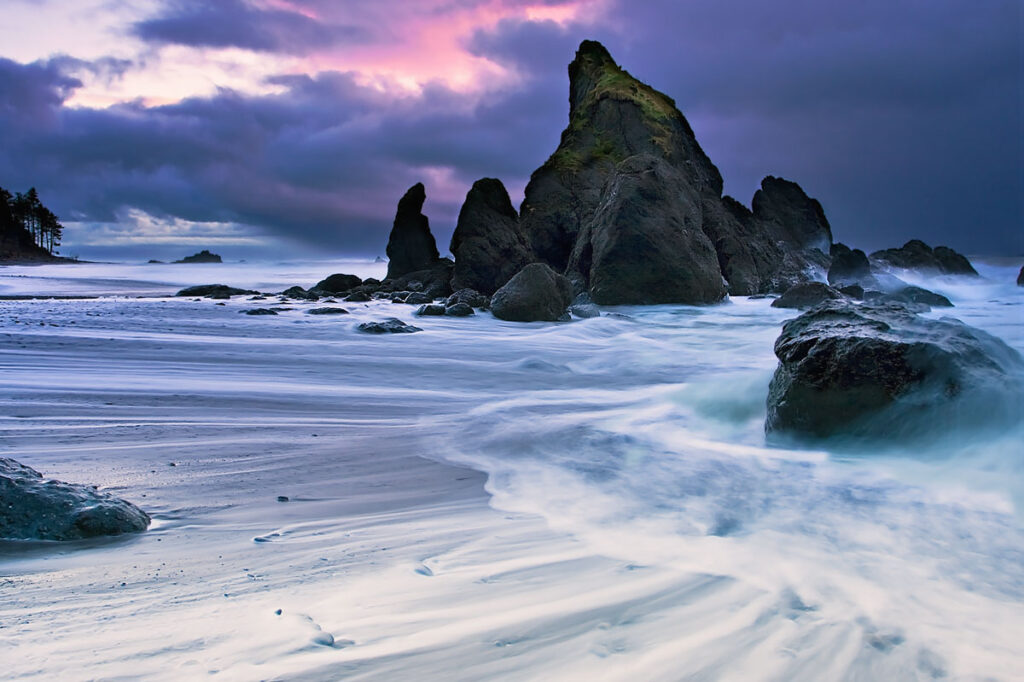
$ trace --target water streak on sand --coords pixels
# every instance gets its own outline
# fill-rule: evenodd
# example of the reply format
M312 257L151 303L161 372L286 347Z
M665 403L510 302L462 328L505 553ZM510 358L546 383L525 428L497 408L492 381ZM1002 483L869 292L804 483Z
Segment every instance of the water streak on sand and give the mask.
M23 293L41 285L107 295L94 300L0 301L0 451L59 479L96 483L147 508L157 521L145 536L64 546L0 542L0 656L10 679L90 679L122 676L155 679L523 679L1014 679L1024 667L1018 634L1024 626L1024 431L957 434L928 451L831 452L767 448L763 439L764 396L775 362L771 345L790 313L747 298L708 308L666 306L619 309L622 314L564 324L508 324L489 317L420 319L423 333L377 338L355 332L357 323L396 315L411 322L413 307L378 303L344 305L353 313L336 319L305 315L306 302L273 318L238 315L242 307L277 304L148 298L197 281L192 266L96 266L0 271L0 293ZM1024 290L1013 286L1010 268L985 267L983 283L946 280L931 285L958 305L951 313L1024 351ZM311 284L326 272L320 263L219 269L214 279L235 286Z

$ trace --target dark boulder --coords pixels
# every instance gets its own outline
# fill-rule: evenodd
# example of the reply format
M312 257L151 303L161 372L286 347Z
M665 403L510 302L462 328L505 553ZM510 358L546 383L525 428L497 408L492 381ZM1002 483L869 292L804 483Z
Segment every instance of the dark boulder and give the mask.
M636 155L618 164L605 189L605 199L592 218L581 230L570 258L567 273L578 277L595 302L603 305L672 303L703 304L721 301L726 291L714 246L700 228L702 216L700 198L685 175L662 159L651 155Z
M495 317L505 320L526 322L533 321L557 321L564 316L567 308L572 299L571 286L567 279L543 263L534 263L525 267L500 289L494 295L491 300L491 309Z
M406 192L399 202L386 250L389 260L388 264L387 279L394 279L417 271L430 269L440 259L434 238L430 231L428 218L421 212L426 196L423 184L418 182Z
M842 299L844 295L835 289L821 282L805 282L796 285L787 290L783 295L772 302L770 307L781 308L806 309L817 305L825 301Z
M331 275L317 283L312 289L322 291L331 294L337 294L344 293L359 286L364 283L359 277L351 274L336 273Z
M433 301L433 297L423 292L412 292L402 301L407 304L420 305L430 303Z
M356 291L348 294L344 299L347 302L367 302L371 300L371 295L364 291Z
M830 285L837 287L853 284L866 288L878 288L877 281L873 275L867 255L861 249L852 249L841 243L834 243L830 250L831 263L827 273L827 280Z
M420 306L420 308L414 314L418 316L442 316L446 314L446 310L445 305L429 303Z
M414 288L418 293L426 294L431 300L448 296L453 292L450 285L454 264L449 258L437 260L431 268L412 272L397 278L387 280L380 285L380 291L389 292L405 292L412 293Z
M1019 401L1024 364L1019 353L997 338L949 317L938 320L920 317L899 305L854 304L848 301L829 301L786 323L774 347L780 362L769 389L766 431L770 434L815 439L835 436L874 439L895 444L906 438L937 438L953 430L1012 424L1019 420Z
M1022 266L1017 278L1016 282L1018 286L1024 286L1024 266Z
M308 291L299 286L293 286L281 292L280 295L290 298L304 300L315 301L319 299L319 295L313 290Z
M229 298L234 295L256 295L260 292L250 290L231 287L221 284L211 284L209 285L199 285L185 288L177 292L176 296L189 297L204 297L216 299Z
M270 308L255 308L251 309L240 310L240 314L244 314L252 316L258 316L277 315L278 313L276 309Z
M323 307L313 308L307 311L307 314L314 315L330 315L349 314L349 311L340 307L331 307Z
M389 318L382 321L361 323L357 327L358 331L374 334L397 333L412 333L422 331L422 329L405 323L396 318Z
M221 256L212 253L208 250L205 249L193 255L172 262L176 264L201 263L223 263Z
M474 309L466 303L456 303L445 308L445 315L455 317L464 317L474 315L475 313Z
M474 308L485 308L489 306L490 302L490 298L471 288L464 288L456 291L450 295L446 301L446 306L451 306L460 303L464 303Z
M472 288L488 295L492 294L522 268L534 260L519 227L519 218L501 181L493 178L485 178L474 182L459 213L457 225L450 244L450 250L455 258L452 289Z
M150 518L146 513L131 503L100 492L91 487L44 479L39 472L12 459L0 457L0 539L71 540L145 531L149 526Z
M914 239L909 241L901 247L877 251L870 254L870 260L883 267L887 266L901 269L952 275L960 275L977 276L977 272L966 258L952 249L942 246L933 249L923 241Z

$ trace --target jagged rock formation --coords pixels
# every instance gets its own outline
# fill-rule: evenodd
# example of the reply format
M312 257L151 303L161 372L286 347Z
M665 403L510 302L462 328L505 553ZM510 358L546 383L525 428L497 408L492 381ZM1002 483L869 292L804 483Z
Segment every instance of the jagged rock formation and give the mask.
M222 263L222 257L205 249L192 255L172 262L176 264L201 263Z
M149 526L150 517L135 505L84 485L76 485L43 478L39 472L12 459L0 457L0 539L70 540L143 531Z
M965 256L945 246L938 246L933 249L921 240L909 240L903 247L877 251L870 254L870 260L882 267L888 266L902 269L935 272L942 274L978 276L978 274Z
M491 212L471 234L501 234L517 265L524 259L518 243L521 236L528 260L545 263L569 278L576 292L588 292L596 303L710 303L721 299L727 291L738 295L781 290L809 278L811 269L827 267L831 232L820 205L793 183L773 177L766 177L750 211L729 197L722 197L722 176L699 145L690 126L671 98L639 81L618 66L601 43L584 40L569 68L570 88L569 123L554 154L530 177L515 231L514 212L503 208L501 222ZM458 245L452 240L458 271L490 270L494 252L479 248L462 250L462 233ZM468 216L485 215L475 207Z
M780 362L769 389L766 431L770 434L813 439L837 436L887 441L899 437L942 437L951 430L1013 424L1020 418L1017 398L1024 366L1020 354L995 337L949 317L938 320L919 317L901 305L856 304L837 299L822 304L785 324L774 348Z
M417 271L429 269L439 261L439 255L434 238L430 231L428 218L421 212L426 197L424 184L418 183L409 189L399 202L386 250L389 259L387 275L387 279L394 279Z
M504 185L497 179L485 178L475 182L468 193L460 212L449 250L456 257L451 287L455 290L469 288L490 296L526 265L534 260L519 228L519 217L512 205Z

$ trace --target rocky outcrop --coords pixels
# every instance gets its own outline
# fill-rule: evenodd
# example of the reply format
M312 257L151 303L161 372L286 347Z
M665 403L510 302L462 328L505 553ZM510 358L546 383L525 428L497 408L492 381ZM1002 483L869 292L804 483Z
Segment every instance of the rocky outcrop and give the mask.
M205 249L190 256L185 257L179 260L173 261L176 264L201 263L222 263L222 257Z
M882 267L891 267L901 269L952 275L960 275L977 276L978 274L967 258L952 249L942 246L933 249L922 241L914 239L900 247L877 251L870 254L871 261Z
M917 316L900 305L857 304L838 300L825 303L786 323L774 347L780 362L768 391L766 430L770 435L814 439L839 437L888 441L895 438L940 437L952 430L1005 425L1019 419L1019 391L1024 365L1019 354L997 338L949 317L937 320Z
M526 322L535 321L556 321L563 318L572 299L572 289L568 280L543 263L534 263L525 267L491 297L491 309L495 317L505 320Z
M815 249L828 254L832 241L831 229L821 205L818 201L807 196L797 183L768 175L762 182L752 201L752 212L755 219L775 241L797 250Z
M408 190L399 202L386 250L389 260L388 264L387 279L394 279L419 271L431 269L439 260L439 255L434 238L430 231L428 218L422 214L422 207L426 198L425 189L422 183L417 183Z
M528 263L534 260L519 228L519 218L501 181L485 177L473 184L460 211L457 225L450 244L450 251L456 257L451 287L456 290L470 288L490 296Z
M185 288L178 291L175 296L184 297L204 297L214 299L227 299L235 295L254 295L259 293L258 291L236 288L221 284L210 284L208 285L199 285Z
M92 487L44 479L39 472L12 459L0 457L0 539L71 540L145 531L149 526L150 518L146 513L131 503L97 491Z
M828 285L821 282L806 282L795 285L786 291L783 295L772 302L771 307L795 309L806 309L817 305L825 301L838 300L845 298L842 293Z
M722 194L722 179L672 99L639 81L618 66L600 43L584 40L570 66L570 115L557 150L531 177L519 215L521 233L532 258L566 274L577 293L587 291L597 303L715 302L728 292L739 295L781 290L815 276L827 266L831 232L820 205L793 183L773 177L765 178L752 211Z
M1017 278L1016 282L1018 286L1024 286L1024 266L1022 266Z

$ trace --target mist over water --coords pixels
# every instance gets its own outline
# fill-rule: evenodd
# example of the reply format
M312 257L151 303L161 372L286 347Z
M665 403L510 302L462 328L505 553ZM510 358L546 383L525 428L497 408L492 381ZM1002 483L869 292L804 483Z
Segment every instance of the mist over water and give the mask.
M292 567L263 595L304 594L356 644L332 653L352 676L419 674L460 679L475 675L604 679L1020 679L1024 607L1024 419L1007 429L962 428L926 445L891 442L881 446L793 448L769 447L764 436L765 396L777 361L771 349L783 322L797 313L742 297L711 307L658 306L605 308L605 317L554 324L507 324L485 313L466 320L412 317L413 308L377 302L351 305L345 320L312 319L302 312L310 303L262 320L239 315L243 299L221 307L186 300L106 298L95 301L0 302L1 334L39 356L65 358L66 372L23 366L5 356L6 387L27 413L61 414L41 405L86 399L91 390L122 396L141 422L170 414L183 425L216 417L230 452L262 453L247 465L278 486L315 475L318 486L340 485L345 476L330 463L349 447L368 453L401 450L483 472L497 520L486 521L474 510L388 523L389 545L427 543L429 549L381 562L373 574L342 580L302 567L347 542L335 503L295 512L294 526L264 538L277 563ZM294 283L309 286L333 270L379 276L382 266L294 264L277 266L70 266L90 270L9 268L0 273L0 296L74 284L73 292L165 296L179 285L213 282L278 291ZM171 495L154 483L136 483L157 497L155 534L173 542L173 527L193 526L192 553L227 556L234 525L243 524L247 552L260 517L231 478L222 478L217 499L233 511L208 511L210 489L185 482ZM981 266L983 280L933 279L920 283L951 298L957 307L926 314L957 317L1024 352L1024 293L1010 267ZM220 666L228 679L273 675L332 680L340 669L307 653L270 656L257 668ZM283 455L250 431L259 423L308 424L322 435L307 451ZM425 329L417 334L375 339L353 331L356 322L394 315ZM22 460L36 467L75 467L36 444ZM101 448L89 455L133 473L135 453ZM257 661L256 642L224 644L222 658ZM1021 382L1002 407L1023 416ZM194 570L209 582L223 579L213 561ZM179 588L157 581L152 589L174 595ZM539 517L548 531L516 524ZM43 336L38 321L62 325ZM4 420L11 444L22 441ZM388 486L386 471L373 485Z

